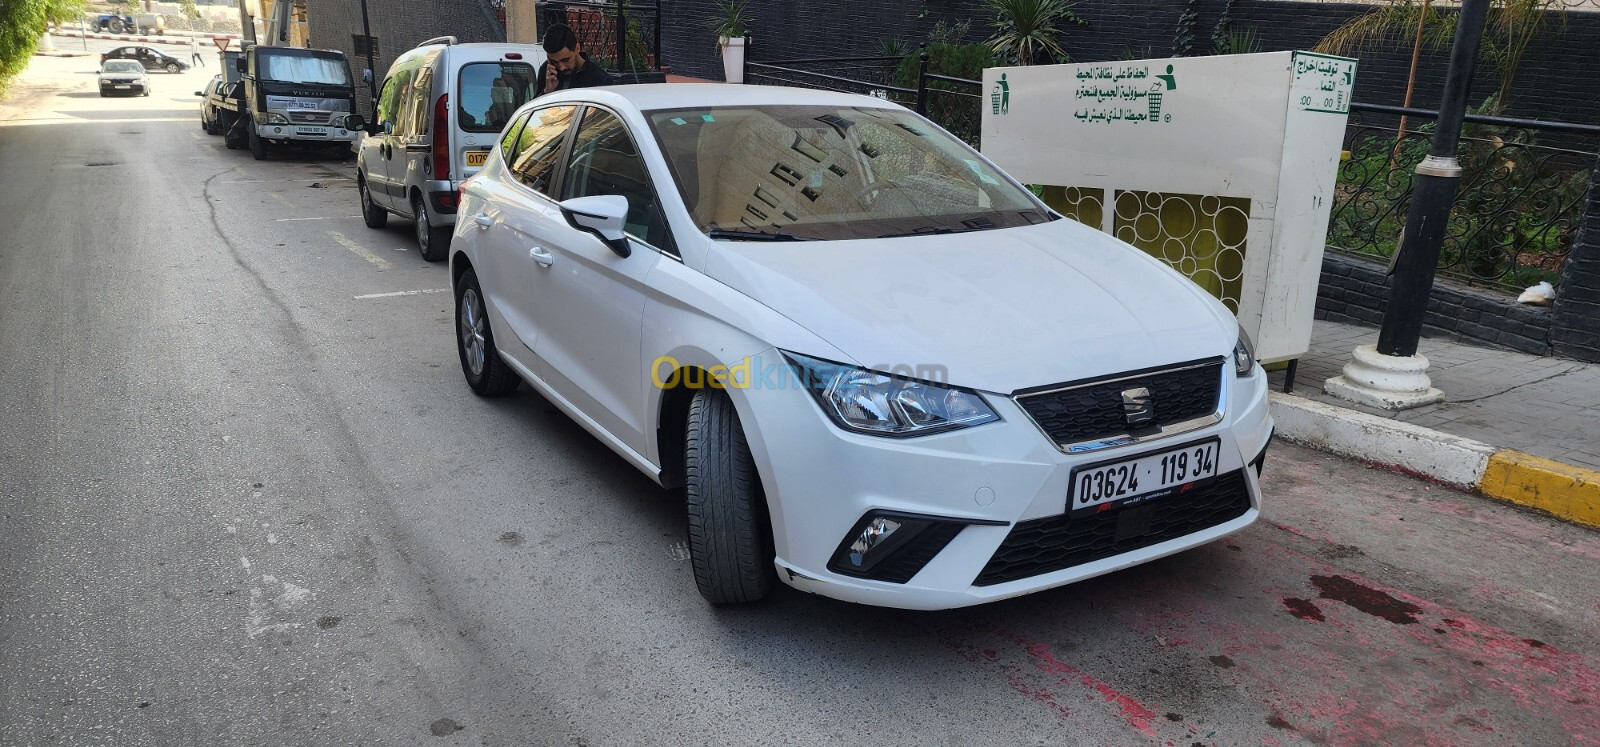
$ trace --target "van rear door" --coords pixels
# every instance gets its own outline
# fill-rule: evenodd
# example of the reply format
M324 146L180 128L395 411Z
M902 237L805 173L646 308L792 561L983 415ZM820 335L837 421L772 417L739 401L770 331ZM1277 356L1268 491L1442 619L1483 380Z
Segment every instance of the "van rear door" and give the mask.
M460 166L460 180L469 177L481 170L500 133L509 122L518 108L533 97L539 60L529 53L508 52L490 59L466 63L460 66L456 99L453 103L457 132L454 141L455 152L453 160Z

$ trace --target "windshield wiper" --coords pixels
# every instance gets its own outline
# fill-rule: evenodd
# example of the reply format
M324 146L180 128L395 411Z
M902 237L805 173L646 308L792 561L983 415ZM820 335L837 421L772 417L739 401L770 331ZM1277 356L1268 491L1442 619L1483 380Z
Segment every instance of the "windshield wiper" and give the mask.
M957 229L946 227L932 227L922 229L904 232L899 232L884 234L876 238L887 238L913 236L950 234L971 231L980 229L964 228Z
M768 233L764 232L716 229L707 231L707 236L712 239L719 239L737 241L812 241L817 239L807 237L803 237L783 232Z

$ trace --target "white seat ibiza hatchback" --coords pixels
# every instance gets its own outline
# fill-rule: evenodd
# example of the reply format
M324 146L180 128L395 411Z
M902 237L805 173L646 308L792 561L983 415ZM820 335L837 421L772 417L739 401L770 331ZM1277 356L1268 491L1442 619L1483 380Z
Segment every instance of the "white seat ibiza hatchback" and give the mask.
M460 360L469 386L481 396L507 395L525 381L638 469L685 495L693 570L699 590L713 604L757 601L778 581L805 591L862 603L917 609L961 607L1051 588L1166 556L1237 532L1260 516L1259 470L1272 429L1264 373L1228 309L1163 263L1118 240L1058 215L973 149L901 106L873 98L800 89L710 84L662 84L564 91L533 100L513 117L484 170L462 186L461 211L450 254Z

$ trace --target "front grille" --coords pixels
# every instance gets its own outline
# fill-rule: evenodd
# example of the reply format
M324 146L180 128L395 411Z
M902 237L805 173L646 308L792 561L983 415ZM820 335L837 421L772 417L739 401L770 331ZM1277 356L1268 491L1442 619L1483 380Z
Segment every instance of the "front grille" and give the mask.
M1125 390L1142 387L1149 389L1154 415L1151 421L1139 427L1145 429L1171 425L1217 413L1224 364L1220 358L1149 371L1120 375L1105 380L1049 386L1017 393L1016 401L1057 444L1069 445L1129 434L1131 429L1125 414L1122 394Z
M1247 484L1242 471L1235 471L1189 490L1140 506L1072 518L1064 514L1017 524L974 582L974 586L989 586L1052 572L1151 546L1219 525L1244 515L1250 506ZM1148 531L1119 539L1118 524L1123 513L1149 511Z
M330 121L331 112L315 111L290 111L289 116L290 122L296 124L302 124L325 125Z

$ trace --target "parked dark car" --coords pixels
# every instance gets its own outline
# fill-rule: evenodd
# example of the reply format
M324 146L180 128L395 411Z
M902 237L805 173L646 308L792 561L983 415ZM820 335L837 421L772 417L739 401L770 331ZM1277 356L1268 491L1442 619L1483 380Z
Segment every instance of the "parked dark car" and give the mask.
M163 70L169 73L178 73L188 69L190 64L153 48L144 46L125 46L101 54L101 63L113 59L129 59L138 61L148 70Z

